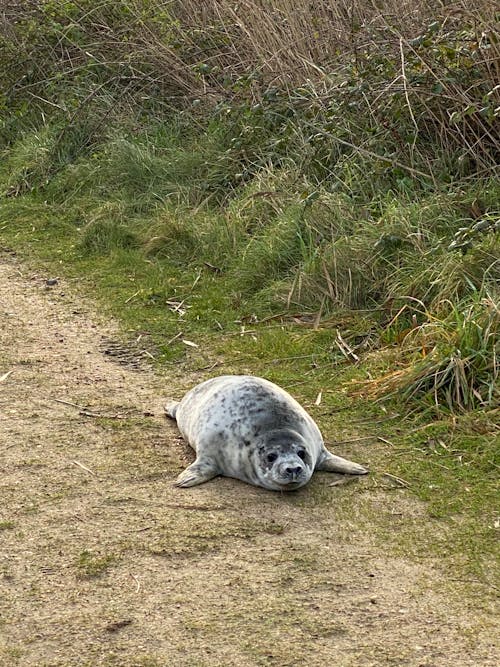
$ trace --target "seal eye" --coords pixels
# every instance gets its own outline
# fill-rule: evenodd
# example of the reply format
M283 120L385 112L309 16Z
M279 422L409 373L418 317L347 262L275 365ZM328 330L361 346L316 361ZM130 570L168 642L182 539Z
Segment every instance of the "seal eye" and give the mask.
M306 454L305 450L300 450L297 452L297 456L301 459L304 460L306 458Z
M277 454L275 453L271 453L267 455L267 461L270 463L274 462L277 458Z

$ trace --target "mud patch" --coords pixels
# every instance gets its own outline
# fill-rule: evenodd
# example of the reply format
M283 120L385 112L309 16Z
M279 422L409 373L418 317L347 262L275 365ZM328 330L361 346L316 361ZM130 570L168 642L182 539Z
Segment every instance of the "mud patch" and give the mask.
M150 362L154 359L154 355L150 352L141 348L137 343L131 342L126 343L119 340L103 337L99 344L99 349L103 355L121 365L133 370L144 370Z

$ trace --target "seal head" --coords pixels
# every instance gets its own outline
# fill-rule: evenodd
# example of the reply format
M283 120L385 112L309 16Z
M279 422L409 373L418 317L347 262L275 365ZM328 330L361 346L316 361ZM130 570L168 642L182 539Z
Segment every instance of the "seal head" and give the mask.
M307 444L300 434L290 429L271 430L264 434L256 444L254 451L255 466L260 472L261 485L271 490L292 490L304 485L309 481L314 471L314 467L311 455L308 451Z

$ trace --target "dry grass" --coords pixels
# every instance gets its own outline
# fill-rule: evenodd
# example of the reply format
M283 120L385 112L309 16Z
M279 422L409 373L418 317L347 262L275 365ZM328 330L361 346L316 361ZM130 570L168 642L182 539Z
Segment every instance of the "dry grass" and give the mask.
M365 383L360 393L371 398L397 394L401 399L422 398L435 405L436 410L445 405L452 411L468 410L476 408L494 408L499 403L500 351L500 313L498 295L492 296L487 294L482 298L478 298L467 306L452 308L451 313L445 320L439 320L427 312L428 321L422 325L409 328L400 335L401 366L383 376Z
M499 107L500 44L496 38L495 5L487 0L432 3L426 0L330 2L243 0L236 5L228 0L187 0L165 3L158 0L96 3L84 0L78 3L14 3L4 10L0 29L4 39L0 46L6 67L0 75L5 90L4 102L15 107L28 102L43 115L62 111L71 126L86 113L99 110L96 126L106 122L118 100L121 106L154 106L157 114L164 105L199 101L210 104L238 99L259 103L277 90L286 95L312 82L316 100L326 108L345 95L362 104L361 112L380 132L385 127L404 152L414 152L418 141L436 140L446 149L463 149L463 160L483 169L494 164L498 156L498 131L495 125ZM364 150L353 129L348 140ZM306 94L301 105L311 103ZM20 50L26 57L19 63Z

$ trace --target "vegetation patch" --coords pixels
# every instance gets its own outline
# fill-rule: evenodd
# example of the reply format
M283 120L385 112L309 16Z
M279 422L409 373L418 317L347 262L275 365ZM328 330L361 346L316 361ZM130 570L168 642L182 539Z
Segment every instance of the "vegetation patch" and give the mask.
M115 564L117 559L115 555L110 554L106 555L97 554L87 550L83 550L80 554L76 562L77 578L82 579L93 579L101 576L107 572L113 564Z
M13 521L7 520L3 520L1 521L0 522L0 531L9 530L13 529L15 527L15 523Z

